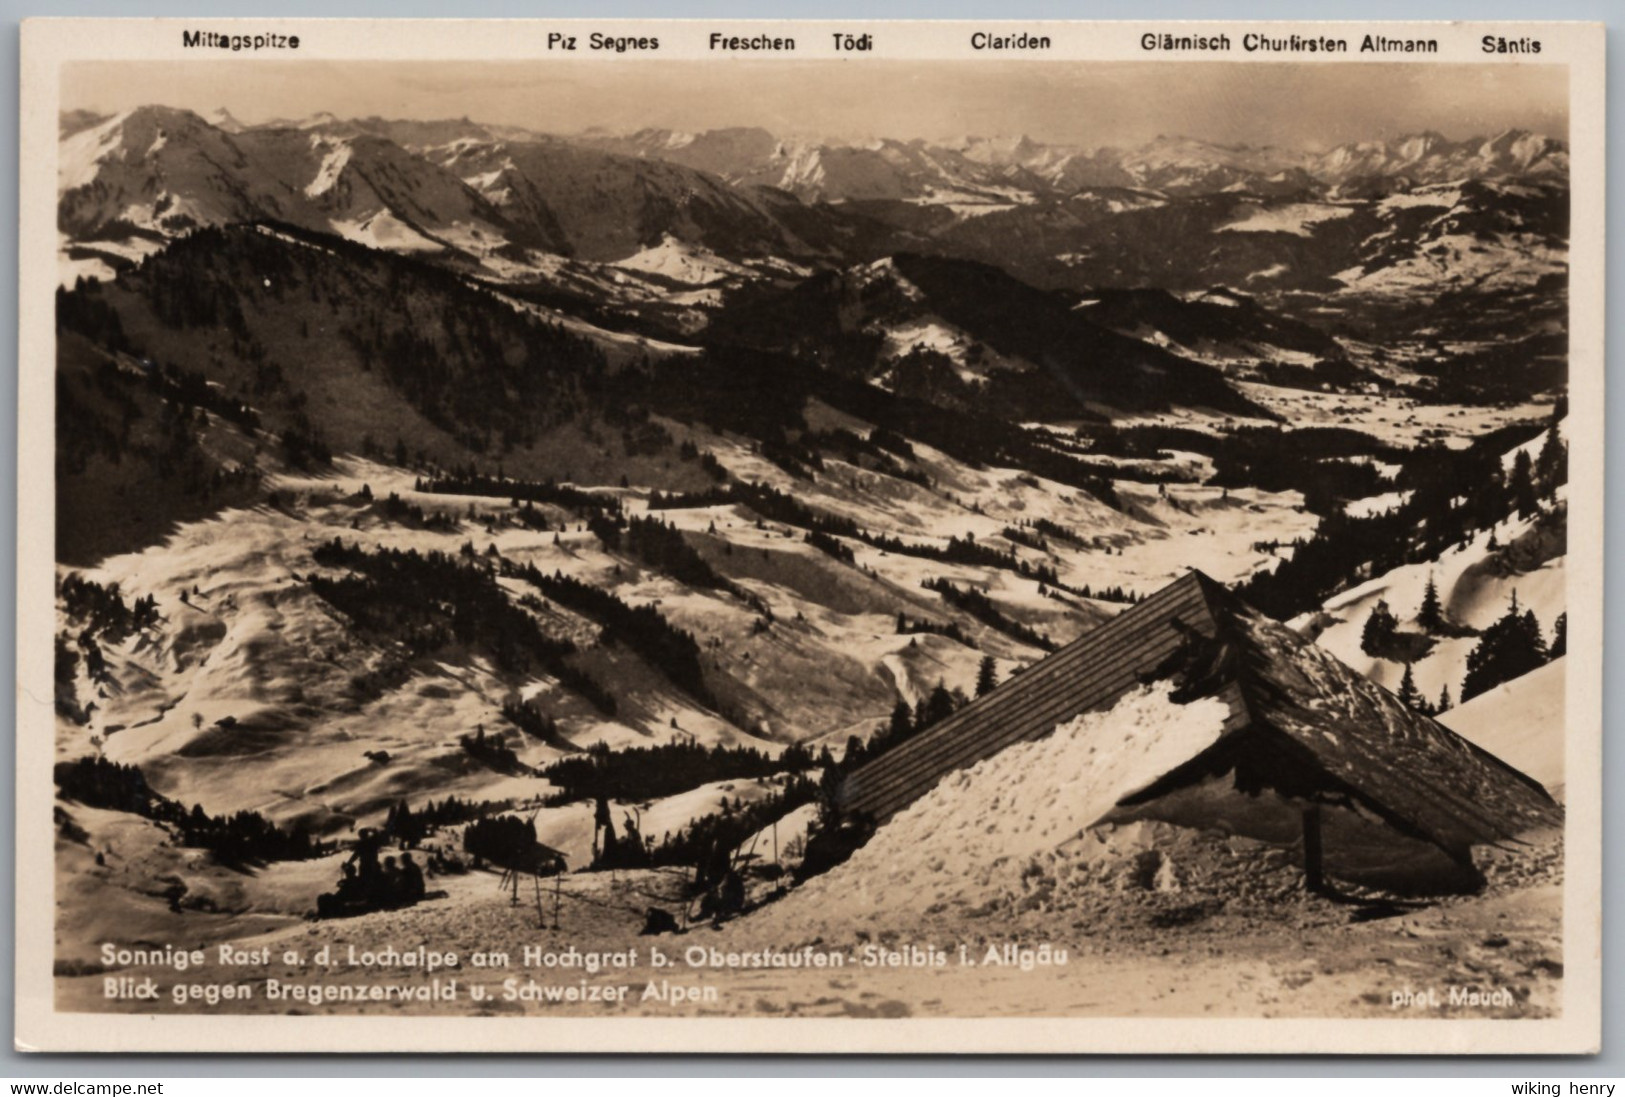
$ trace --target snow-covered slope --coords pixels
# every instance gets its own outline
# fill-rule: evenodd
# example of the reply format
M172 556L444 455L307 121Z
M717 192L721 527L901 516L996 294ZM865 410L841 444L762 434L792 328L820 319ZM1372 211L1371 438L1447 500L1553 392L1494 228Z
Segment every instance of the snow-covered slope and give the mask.
M1565 192L1545 178L1522 182L1477 179L1465 174L1445 182L1389 194L1374 205L1383 227L1361 242L1359 263L1335 275L1345 286L1344 293L1354 295L1438 294L1452 289L1479 292L1521 290L1567 270Z
M1555 798L1562 800L1565 783L1565 719L1566 659L1559 658L1528 674L1494 688L1439 716L1438 721L1542 783Z
M1082 836L1121 800L1200 752L1218 739L1229 710L1223 702L1211 698L1182 705L1171 702L1168 683L1129 693L1110 710L1078 716L1044 739L1013 745L968 769L956 771L885 824L851 859L826 875L809 881L763 917L793 933L804 924L864 924L881 912L888 920L948 907L971 912L1019 896L1029 863Z
M656 244L612 264L616 267L655 275L688 285L706 286L732 278L753 276L753 272L716 254L703 246L692 245L667 234Z
M1302 615L1291 624L1351 666L1391 689L1398 689L1406 667L1396 660L1371 656L1361 650L1363 629L1377 603L1384 602L1397 619L1399 631L1426 635L1416 618L1429 580L1435 584L1446 619L1466 634L1437 636L1428 652L1410 666L1416 686L1428 703L1436 703L1445 689L1453 700L1459 700L1468 655L1478 643L1477 633L1505 614L1515 594L1519 608L1533 612L1548 643L1558 619L1567 610L1564 489L1558 489L1559 501L1548 511L1522 519L1514 515L1490 529L1475 531L1465 543L1448 548L1438 559L1405 564L1326 600L1321 612ZM1348 507L1349 514L1373 514L1397 503L1404 495L1397 492L1357 501ZM1503 464L1509 469L1518 451L1539 454L1551 430L1503 455Z
M1473 535L1466 547L1447 550L1438 560L1405 565L1327 600L1323 614L1295 618L1294 625L1308 630L1316 642L1356 669L1391 689L1398 689L1405 669L1401 663L1364 654L1360 649L1363 626L1378 601L1385 601L1398 619L1401 631L1421 631L1415 620L1430 574L1435 581L1448 618L1475 630L1487 627L1504 614L1515 591L1519 606L1534 612L1548 641L1557 618L1566 608L1565 557L1551 557L1529 572L1517 569L1488 547L1492 534L1502 546L1544 536L1534 520L1513 520ZM1440 638L1427 656L1411 665L1415 683L1428 702L1436 701L1447 686L1453 699L1459 699L1467 655L1478 643L1476 635Z
M1320 222L1349 217L1355 211L1351 206L1320 203L1288 203L1290 204L1265 206L1261 204L1244 208L1239 218L1219 227L1218 232L1273 232L1288 233L1306 238L1312 235L1311 227Z

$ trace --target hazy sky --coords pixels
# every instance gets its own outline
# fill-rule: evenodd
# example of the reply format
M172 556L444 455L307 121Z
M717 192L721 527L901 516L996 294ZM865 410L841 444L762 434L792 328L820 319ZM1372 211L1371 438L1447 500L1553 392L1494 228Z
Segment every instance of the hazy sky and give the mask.
M638 61L626 64L582 61L536 63L394 62L135 62L68 65L63 69L62 106L110 112L152 102L207 112L223 106L246 124L329 111L342 117L463 118L566 134L597 126L619 132L648 127L699 130L728 126L762 126L781 136L849 139L1029 135L1038 140L1087 146L1139 144L1162 133L1194 136L1217 142L1325 148L1345 141L1384 138L1431 128L1455 140L1520 127L1564 139L1567 135L1567 68L1559 65L1226 63L919 61Z

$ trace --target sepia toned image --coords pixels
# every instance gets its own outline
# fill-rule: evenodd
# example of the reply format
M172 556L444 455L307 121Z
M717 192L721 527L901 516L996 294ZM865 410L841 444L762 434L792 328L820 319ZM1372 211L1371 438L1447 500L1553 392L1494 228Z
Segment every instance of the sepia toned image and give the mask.
M432 1024L330 1030L322 1049L478 1048L914 1051L913 1022L966 1022L963 1041L931 1028L931 1050L1105 1050L1091 1033L1169 1050L1351 1050L1489 1050L1583 1050L1595 1023L1594 897L1600 707L1600 306L1570 256L1600 230L1601 203L1580 205L1575 70L1563 59L1422 61L861 58L654 55L706 27L610 25L595 60L149 58L64 55L33 131L55 205L23 208L55 262L22 268L42 338L24 349L25 468L51 522L18 646L52 681L20 700L19 859L32 858L42 980L18 993L93 1049L125 1018L167 1018L156 1047L288 1046L277 1026L326 1017ZM1285 1025L1332 1021L1289 1049Z

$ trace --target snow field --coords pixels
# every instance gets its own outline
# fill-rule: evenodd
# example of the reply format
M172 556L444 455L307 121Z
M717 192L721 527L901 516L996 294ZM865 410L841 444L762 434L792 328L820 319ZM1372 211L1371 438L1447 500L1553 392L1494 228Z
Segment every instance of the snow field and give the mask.
M1286 233L1306 238L1312 236L1313 226L1321 222L1341 219L1349 216L1355 211L1353 206L1312 203L1293 203L1277 207L1258 206L1246 212L1245 216L1219 227L1215 232L1257 232Z
M1563 734L1565 727L1566 659L1560 658L1526 675L1499 686L1437 717L1441 723L1543 784L1554 797L1562 801L1565 784L1565 756Z
M661 276L686 285L705 286L731 278L754 277L752 271L719 256L703 246L688 244L668 234L658 244L615 262L614 267Z

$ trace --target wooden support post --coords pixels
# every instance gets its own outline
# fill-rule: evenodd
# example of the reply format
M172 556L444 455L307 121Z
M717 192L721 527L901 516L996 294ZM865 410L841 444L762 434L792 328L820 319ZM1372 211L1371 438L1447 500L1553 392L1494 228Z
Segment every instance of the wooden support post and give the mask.
M1324 889L1322 829L1320 805L1311 805L1302 811L1305 886L1311 893L1321 893Z

